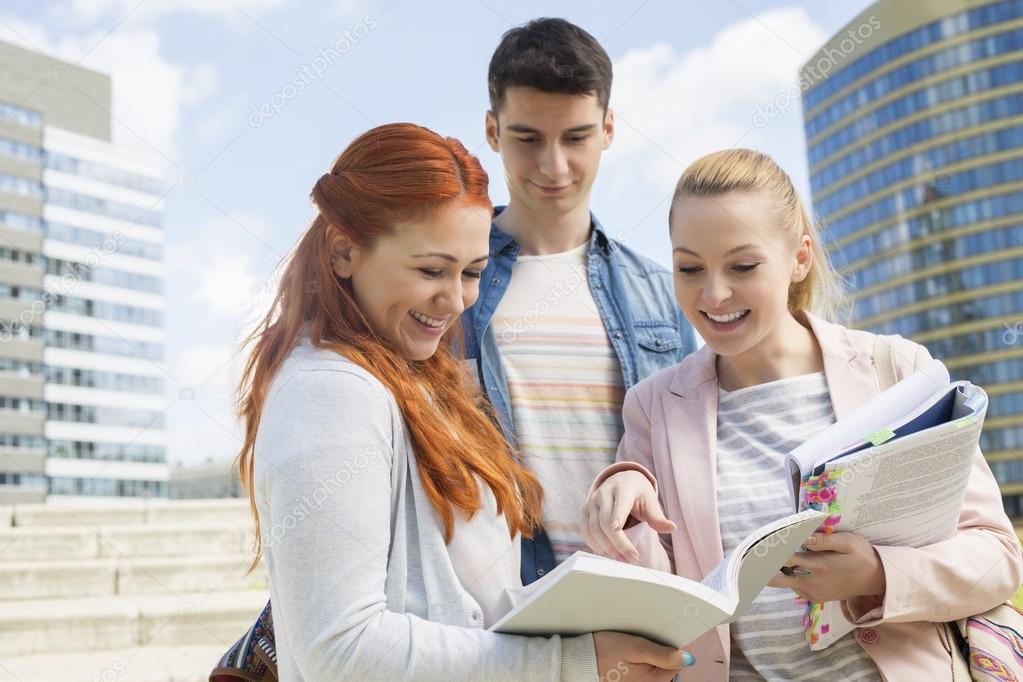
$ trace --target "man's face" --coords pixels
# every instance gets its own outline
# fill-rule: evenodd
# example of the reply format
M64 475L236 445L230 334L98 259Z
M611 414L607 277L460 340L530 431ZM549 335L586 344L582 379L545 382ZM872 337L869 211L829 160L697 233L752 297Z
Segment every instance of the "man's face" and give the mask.
M538 214L564 214L588 202L590 191L598 170L601 154L611 143L614 131L613 114L609 109L605 114L595 94L575 95L548 93L531 88L515 86L507 89L503 105L498 112L486 112L486 132L490 147L501 155L506 174L506 180L512 200Z

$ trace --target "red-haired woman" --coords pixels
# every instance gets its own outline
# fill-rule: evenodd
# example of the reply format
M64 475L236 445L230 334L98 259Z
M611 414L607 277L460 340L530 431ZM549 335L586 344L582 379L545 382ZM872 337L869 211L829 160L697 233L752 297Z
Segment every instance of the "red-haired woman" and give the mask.
M476 300L478 280L487 260L491 211L485 171L458 141L406 123L376 127L353 141L311 191L319 214L294 250L270 312L249 340L251 348L240 391L240 411L247 428L239 465L252 502L271 585L280 680L593 680L627 664L631 679L668 680L681 667L681 652L636 637L605 632L577 637L531 638L491 633L483 629L503 613L502 591L520 584L518 537L530 534L539 514L543 494L538 479L518 462L484 409L484 402L452 352L460 313Z

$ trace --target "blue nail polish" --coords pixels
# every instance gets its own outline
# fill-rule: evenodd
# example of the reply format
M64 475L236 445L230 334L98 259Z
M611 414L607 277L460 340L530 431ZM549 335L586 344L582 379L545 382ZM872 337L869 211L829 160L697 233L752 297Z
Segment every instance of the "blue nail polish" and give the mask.
M695 664L695 658L690 652L686 651L687 652L683 652L683 667L687 667L691 666Z

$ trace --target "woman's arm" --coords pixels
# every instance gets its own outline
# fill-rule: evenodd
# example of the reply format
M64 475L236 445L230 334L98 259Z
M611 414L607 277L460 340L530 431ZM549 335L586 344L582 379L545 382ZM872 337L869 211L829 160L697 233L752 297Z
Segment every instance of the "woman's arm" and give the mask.
M269 504L270 516L261 520L273 588L274 614L279 638L306 680L403 679L444 682L454 679L493 680L592 680L597 676L592 636L532 638L490 633L480 629L444 625L412 615L389 610L385 590L392 539L392 413L387 392L357 372L341 370L302 370L275 394L264 411L256 453L257 478ZM418 604L431 612L461 608L452 594L452 603ZM408 556L407 570L418 571L419 556Z
M617 452L616 463L604 469L596 478L590 489L583 519L594 517L590 525L601 522L596 492L603 485L614 485L607 480L618 473L629 471L639 472L649 480L656 497L657 487L656 479L652 472L654 467L651 443L651 426L647 411L641 400L642 384L629 390L626 395L623 407L624 433ZM625 535L638 552L638 563L665 572L674 572L674 562L670 535L661 535L646 522L633 515L623 522ZM648 510L657 518L663 518L662 506L655 499L652 503L658 506L658 510ZM591 535L600 535L600 529L593 529Z

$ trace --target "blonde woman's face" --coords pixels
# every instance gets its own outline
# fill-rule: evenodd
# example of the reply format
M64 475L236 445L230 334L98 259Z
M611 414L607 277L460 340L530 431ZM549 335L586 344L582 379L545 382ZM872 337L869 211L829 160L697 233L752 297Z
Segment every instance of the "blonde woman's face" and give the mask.
M689 321L704 340L717 354L728 357L738 355L756 346L771 335L776 326L788 313L788 294L790 286L806 277L810 262L810 244L808 236L795 248L778 222L773 199L761 193L734 192L712 197L688 197L677 201L673 211L671 232L676 300Z
M435 353L443 336L456 324L461 313L476 301L481 274L488 260L490 213L484 208L448 205L423 220L396 226L393 234L380 238L370 251L341 248L335 253L335 269L339 276L351 279L355 299L374 330L409 360L419 361L428 359Z

